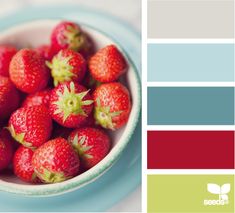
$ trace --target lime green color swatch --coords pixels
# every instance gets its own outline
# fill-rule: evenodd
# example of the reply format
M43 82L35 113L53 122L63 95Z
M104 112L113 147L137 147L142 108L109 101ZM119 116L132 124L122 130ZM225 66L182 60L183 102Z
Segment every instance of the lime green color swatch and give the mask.
M147 204L148 212L163 213L192 213L205 213L209 212L218 213L216 212L225 213L235 213L234 204L234 175L148 175L147 200Z

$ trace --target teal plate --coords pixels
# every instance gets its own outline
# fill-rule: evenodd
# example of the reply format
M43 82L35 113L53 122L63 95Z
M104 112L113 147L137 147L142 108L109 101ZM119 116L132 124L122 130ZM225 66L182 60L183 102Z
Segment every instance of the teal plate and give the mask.
M4 192L0 192L0 211L4 212L9 211L14 212L19 211L24 212L31 211L29 212L45 211L64 212L75 211L79 212L83 211L105 211L124 198L141 184L141 123L140 120L131 140L126 149L119 160L115 163L113 167L102 176L95 181L73 192L58 196L52 197L26 197ZM112 38L118 41L128 54L136 66L140 74L141 48L141 41L140 34L133 30L131 26L109 15L105 14L86 8L70 5L71 6L41 7L30 7L15 13L9 16L0 19L0 31L12 26L28 21L31 21L35 19L65 19L77 21L94 27L104 32Z

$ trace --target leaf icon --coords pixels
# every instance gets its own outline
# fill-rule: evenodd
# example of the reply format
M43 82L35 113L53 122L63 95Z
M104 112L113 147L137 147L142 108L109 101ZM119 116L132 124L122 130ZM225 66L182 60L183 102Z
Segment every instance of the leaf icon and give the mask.
M221 195L221 199L224 200L228 200L228 195Z
M210 193L215 194L220 194L220 186L216 184L208 183L207 185L207 189Z
M222 196L224 194L226 194L230 192L230 184L225 184L221 186L221 192Z

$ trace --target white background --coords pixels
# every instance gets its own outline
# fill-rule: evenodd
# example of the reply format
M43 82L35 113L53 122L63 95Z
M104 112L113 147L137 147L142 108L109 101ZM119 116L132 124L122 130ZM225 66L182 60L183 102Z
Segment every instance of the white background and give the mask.
M139 31L141 30L141 0L0 0L0 16L3 16L7 14L13 13L17 10L26 6L33 5L56 5L65 3L68 4L70 3L75 4L79 4L85 6L92 7L116 16L124 20L130 24ZM116 212L141 212L141 186L138 189L122 201L111 208L109 211Z

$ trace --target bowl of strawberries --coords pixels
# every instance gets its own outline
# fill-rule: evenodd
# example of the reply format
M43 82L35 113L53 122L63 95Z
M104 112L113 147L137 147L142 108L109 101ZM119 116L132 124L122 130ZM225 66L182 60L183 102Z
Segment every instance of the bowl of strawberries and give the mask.
M0 168L0 190L8 192L32 196L51 196L65 193L79 188L95 180L110 168L118 159L128 144L138 122L141 105L141 88L138 73L133 63L120 45L109 36L92 27L70 21L60 20L34 20L36 21L21 24L10 28L1 33L0 38Z

